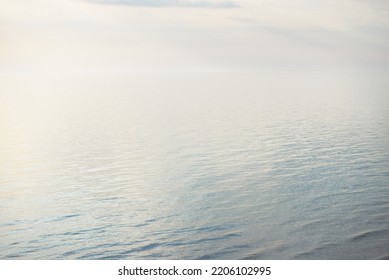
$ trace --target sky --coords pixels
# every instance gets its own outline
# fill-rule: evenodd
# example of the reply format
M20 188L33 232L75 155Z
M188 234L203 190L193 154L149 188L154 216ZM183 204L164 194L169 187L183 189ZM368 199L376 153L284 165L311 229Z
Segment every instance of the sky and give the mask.
M57 73L78 72L117 72L132 73L136 72L155 73L170 71L234 72L286 70L359 70L364 69L387 70L389 61L389 1L383 0L191 0L36 0L0 0L0 73L53 72Z

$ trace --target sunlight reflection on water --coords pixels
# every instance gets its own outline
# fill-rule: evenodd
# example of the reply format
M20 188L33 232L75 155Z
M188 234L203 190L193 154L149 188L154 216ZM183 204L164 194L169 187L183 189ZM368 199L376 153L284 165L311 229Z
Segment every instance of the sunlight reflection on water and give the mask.
M328 78L317 76L262 75L230 76L226 74L213 76L146 78L139 77L86 79L62 78L47 80L40 77L24 77L25 83L18 83L18 77L2 77L0 134L0 257L4 259L160 259L363 259L388 258L389 244L389 192L388 188L389 168L387 98L384 83L372 86L367 81L354 84L344 77Z

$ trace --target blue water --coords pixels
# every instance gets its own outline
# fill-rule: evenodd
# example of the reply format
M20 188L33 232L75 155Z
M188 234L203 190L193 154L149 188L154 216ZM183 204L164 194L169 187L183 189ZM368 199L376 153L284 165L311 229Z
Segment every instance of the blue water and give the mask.
M0 81L0 259L389 259L389 83L383 78L358 73L294 74L257 74L221 74L109 77L69 77L29 75L2 75Z

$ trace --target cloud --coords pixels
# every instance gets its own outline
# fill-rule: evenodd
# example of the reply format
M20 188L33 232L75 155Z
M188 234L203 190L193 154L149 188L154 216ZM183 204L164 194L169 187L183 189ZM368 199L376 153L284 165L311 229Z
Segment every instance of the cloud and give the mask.
M235 2L229 1L221 1L199 0L87 0L90 2L98 4L119 5L135 6L144 7L178 7L199 8L234 8L239 6Z

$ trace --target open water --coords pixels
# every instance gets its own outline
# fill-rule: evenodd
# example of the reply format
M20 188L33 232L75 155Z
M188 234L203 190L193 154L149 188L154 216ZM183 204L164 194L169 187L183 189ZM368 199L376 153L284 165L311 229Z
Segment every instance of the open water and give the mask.
M389 259L389 82L375 75L359 73L292 73L257 74L190 74L155 76L132 75L119 77L109 76L0 75L0 259Z

